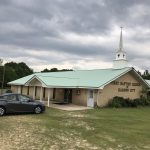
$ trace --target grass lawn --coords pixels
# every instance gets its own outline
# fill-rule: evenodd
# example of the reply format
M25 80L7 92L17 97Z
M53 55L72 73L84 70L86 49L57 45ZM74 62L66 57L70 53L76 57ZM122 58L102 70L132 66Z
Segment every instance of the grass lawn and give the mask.
M124 149L139 150L145 149L146 150L150 149L150 108L138 108L116 109L97 109L82 111L75 111L71 112L48 108L44 114L36 115L33 114L29 115L8 115L0 118L0 150L28 150L26 149L35 150L72 150L76 149L82 150L86 149L113 150L120 150Z

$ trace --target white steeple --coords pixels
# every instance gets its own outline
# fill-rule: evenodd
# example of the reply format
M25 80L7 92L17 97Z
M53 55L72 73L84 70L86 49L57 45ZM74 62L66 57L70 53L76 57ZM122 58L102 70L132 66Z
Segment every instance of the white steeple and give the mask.
M119 46L119 50L117 51L123 51L123 43L122 32L122 28L124 27L119 27L121 28L120 39Z
M120 39L119 44L119 48L116 52L116 58L113 62L113 68L115 69L119 69L123 68L128 67L128 62L126 58L126 54L123 48L123 44L122 29L124 27L121 27Z

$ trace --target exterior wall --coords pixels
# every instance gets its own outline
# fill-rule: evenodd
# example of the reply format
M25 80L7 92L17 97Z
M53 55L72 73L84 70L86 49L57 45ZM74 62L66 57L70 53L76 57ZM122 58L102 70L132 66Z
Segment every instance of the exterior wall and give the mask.
M64 89L55 89L55 99L56 101L60 101L61 102L62 101L63 103L64 99Z
M87 90L85 89L73 89L72 92L72 102L73 104L87 106ZM80 94L77 94L77 90L81 91L80 92Z
M40 81L36 79L33 79L30 83L29 85L32 86L37 86L41 87L42 85Z
M88 90L89 89L72 89L72 103L78 105L87 106ZM63 102L64 100L64 89L56 89L55 92L55 100L58 101ZM34 87L33 86L29 86L29 95L28 92L28 86L23 86L22 89L22 94L27 95L33 98ZM50 100L53 99L53 89L50 89L46 88L45 91L45 99L43 96L43 92L42 95L42 100L43 100L47 101L48 99L48 92L50 92ZM35 99L40 99L41 87L37 87L37 89ZM13 86L12 84L11 89L12 91L16 93L18 92L18 87L21 87L19 86ZM94 100L96 103L97 94L98 93L94 92ZM80 90L80 94L77 94L77 90ZM43 91L44 93L44 90Z
M97 104L97 100L98 102L99 95L101 92L100 88L99 90L94 90L94 104L96 107Z
M48 92L50 97L50 101L53 98L53 89L49 89L49 88L47 88L45 89L45 97L43 97L43 100L48 101ZM44 92L44 90L43 91ZM49 92L50 92L50 93ZM43 96L43 95L42 96Z
M17 93L18 89L18 86L14 85L11 85L11 90L13 93Z
M87 101L89 93L88 94L89 90L90 89L73 89L72 96L72 103L78 105L87 106ZM97 96L98 90L93 90L93 96L94 102L96 105L97 101ZM77 94L77 90L80 90L80 94Z
M144 87L145 89L144 85L143 85L138 81L140 80L136 78L132 71L124 75L119 78L114 82L114 81L104 87L104 89L100 92L99 93L97 104L97 105L101 107L106 106L111 99L115 96L118 96L131 99L140 98L140 97L142 94L141 92Z
M22 86L22 94L27 95L28 86L27 88L27 86Z
M40 99L41 87L36 87L36 92L35 99Z
M27 95L32 98L33 98L34 86L29 86L29 95L28 92L28 86L22 86L22 90L22 94ZM48 99L48 92L50 92L50 99L54 98L53 97L53 89L50 89L46 88L45 91L45 99L43 96L43 92L42 95L42 99L47 101ZM12 85L11 88L12 92L14 93L18 93L18 88L20 88L21 86ZM35 99L40 99L41 87L37 87L37 89ZM59 98L59 96L56 97ZM59 92L58 93L59 95Z
M29 87L29 95L27 95L33 98L34 87L30 86Z

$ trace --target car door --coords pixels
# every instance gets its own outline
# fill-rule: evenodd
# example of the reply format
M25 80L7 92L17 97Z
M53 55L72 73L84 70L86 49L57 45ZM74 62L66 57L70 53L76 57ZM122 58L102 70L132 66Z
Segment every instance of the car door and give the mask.
M16 94L11 94L13 95L6 95L2 97L7 100L7 102L6 106L7 112L20 112L20 108L21 104L18 100Z
M34 108L34 103L31 99L31 98L24 95L19 94L18 96L18 100L19 100L21 104L21 109L20 107L21 111L22 112L33 112Z

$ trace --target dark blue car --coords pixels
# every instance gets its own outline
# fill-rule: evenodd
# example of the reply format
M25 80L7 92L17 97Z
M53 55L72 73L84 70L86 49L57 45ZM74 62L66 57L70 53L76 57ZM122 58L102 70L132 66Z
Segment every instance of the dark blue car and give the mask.
M29 97L21 94L7 93L9 94L4 94L0 96L0 116L2 116L6 114L7 113L27 113L31 112L34 113L39 114L45 111L45 105L42 103L38 101L36 101Z

